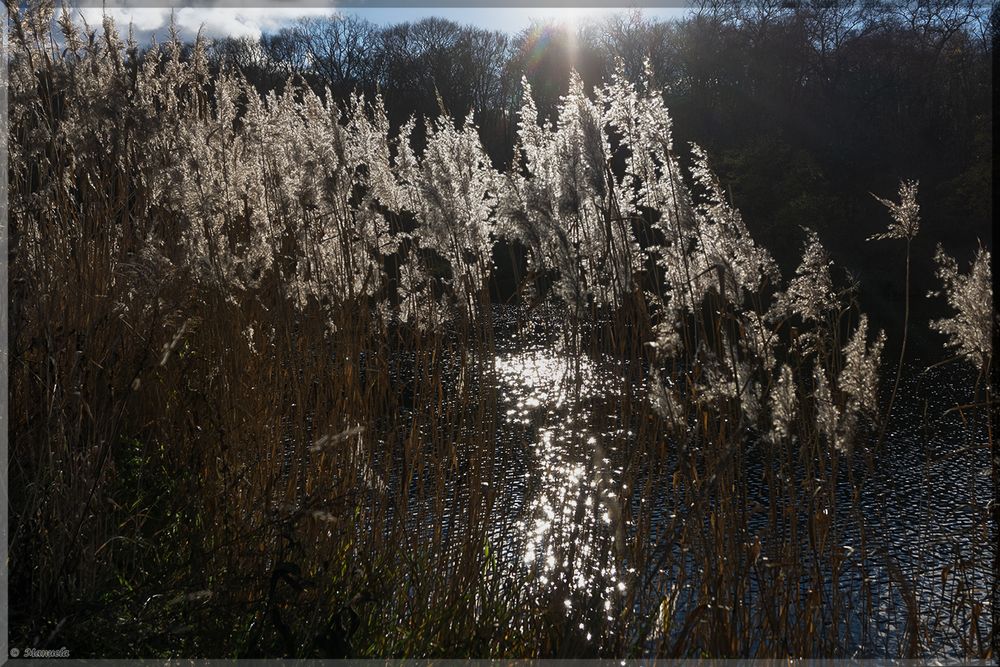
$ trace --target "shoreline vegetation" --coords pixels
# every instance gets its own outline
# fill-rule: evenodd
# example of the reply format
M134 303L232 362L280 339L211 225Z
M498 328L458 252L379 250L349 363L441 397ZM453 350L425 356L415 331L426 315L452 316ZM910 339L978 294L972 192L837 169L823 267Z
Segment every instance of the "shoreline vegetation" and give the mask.
M212 71L207 41L170 41L142 50L106 19L101 29L84 29L45 5L10 10L10 585L12 646L71 647L73 657L873 657L996 657L995 526L968 470L971 518L952 557L932 573L913 571L877 539L892 520L861 501L885 465L887 435L918 407L896 403L910 329L932 330L945 345L940 358L968 368L959 454L977 462L993 448L991 251L981 245L968 264L938 248L936 277L947 314L930 322L912 316L910 255L924 219L917 182L901 180L897 193L879 192L885 227L872 241L898 251L904 327L892 342L861 308L858 284L835 269L822 234L809 228L790 279L752 234L700 146L676 146L673 125L653 68L629 75L623 63L597 87L573 73L551 116L540 112L527 77L521 83L512 163L497 167L484 147L474 116L414 118L395 128L380 96L319 94L298 75L264 95L236 68ZM599 357L627 365L632 376L591 411L595 424L620 420L624 435L610 443L567 428L568 446L590 453L569 517L602 540L601 571L616 573L614 601L574 587L581 539L553 546L564 566L544 587L536 566L507 567L491 529L506 519L497 446L504 405L498 394L497 267L507 262L514 277L514 329L541 328L567 359L566 400L584 402L587 365ZM612 487L595 472L612 446L644 489ZM607 520L590 522L591 493Z

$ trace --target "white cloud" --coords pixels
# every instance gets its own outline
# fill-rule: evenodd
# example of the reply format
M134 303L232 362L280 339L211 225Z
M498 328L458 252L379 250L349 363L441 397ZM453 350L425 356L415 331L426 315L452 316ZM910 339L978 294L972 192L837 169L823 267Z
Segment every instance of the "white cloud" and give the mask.
M179 8L135 7L116 7L106 9L107 14L113 18L122 33L126 32L131 21L139 41L146 41L152 33L160 40L166 35L172 10L176 25L182 37L193 38L200 28L206 37L215 38L229 36L259 37L264 32L275 31L301 17L330 14L334 11L332 7L291 7L281 8L269 7L247 8L219 7L183 7ZM105 10L99 7L85 7L78 10L81 16L92 26L100 26Z
M135 30L139 32L153 31L165 25L169 16L169 9L159 8L133 8L129 9L109 8L105 11L100 8L88 7L79 9L79 13L90 27L97 27L101 26L105 13L112 18L121 31L125 31L131 21Z

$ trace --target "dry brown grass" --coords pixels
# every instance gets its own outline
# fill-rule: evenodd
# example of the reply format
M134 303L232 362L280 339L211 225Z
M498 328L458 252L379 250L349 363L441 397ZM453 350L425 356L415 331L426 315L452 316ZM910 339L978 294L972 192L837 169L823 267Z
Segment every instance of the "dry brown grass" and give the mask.
M49 46L42 17L15 18L13 41L11 212L11 540L12 640L15 645L72 645L74 657L197 656L592 656L737 657L839 656L860 640L876 654L880 648L843 627L848 617L860 618L862 636L874 629L873 568L885 568L901 594L893 603L906 628L900 650L913 657L937 650L908 571L863 540L888 526L865 513L859 499L875 467L863 464L873 427L859 428L855 457L843 456L821 432L811 387L796 388L800 406L786 439L770 440L744 419L739 398L708 402L699 394L707 358L737 357L747 314L717 291L679 323L683 352L664 361L646 345L656 337L648 296L637 289L607 309L549 324L579 357L603 355L629 364L626 388L592 415L595 430L617 416L636 432L611 444L624 453L622 478L673 518L655 523L648 505L633 511L632 495L619 491L615 529L623 536L606 556L620 568L649 566L667 576L636 575L611 619L576 600L598 642L586 642L561 604L568 593L557 586L540 597L528 571L502 570L488 531L506 511L494 482L500 405L489 362L496 349L487 288L474 292L463 317L430 331L397 322L376 306L381 293L327 303L300 298L285 268L305 258L288 254L297 213L282 205L282 173L264 176L275 265L250 287L219 285L186 260L181 238L192 224L155 190L149 170L184 164L184 155L147 156L145 141L171 123L160 101L133 101L123 116L114 97L154 82L175 88L189 122L210 121L211 91L170 70L179 57L144 75L140 60L94 43L60 55ZM989 657L990 625L965 561L942 571L939 617L973 619L962 648L967 657ZM833 375L839 373L858 307L848 301L817 326L818 354ZM676 413L656 414L640 387L654 372L681 388ZM804 379L809 367L793 341L798 333L789 319L779 326L783 359ZM227 239L250 238L250 216L226 211ZM859 554L850 556L838 534L850 524L863 536ZM415 360L405 378L391 368L397 357ZM971 538L988 545L989 525L981 522ZM863 582L848 595L839 581ZM759 375L769 391L778 375ZM461 503L448 500L460 485Z

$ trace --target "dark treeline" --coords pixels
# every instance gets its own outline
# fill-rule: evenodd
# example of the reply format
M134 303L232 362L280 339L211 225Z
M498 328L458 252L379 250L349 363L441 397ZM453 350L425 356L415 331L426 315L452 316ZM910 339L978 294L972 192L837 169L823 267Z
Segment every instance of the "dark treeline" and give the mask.
M499 166L511 162L522 75L530 82L540 113L552 115L574 67L590 87L611 76L619 58L630 77L640 77L647 61L657 84L663 87L681 145L694 141L703 146L754 236L773 252L786 275L797 264L806 226L816 229L838 263L861 282L861 299L891 334L900 326L902 254L891 244L861 241L884 226L885 211L870 194L891 195L902 178L920 180L923 233L914 241L914 315L919 319L939 316L940 303L923 298L934 287L931 258L938 239L964 263L980 241L990 247L992 144L991 70L994 5L958 0L895 6L884 3L820 3L790 8L776 2L709 2L682 21L660 22L629 11L575 28L538 23L516 35L465 26L438 17L383 27L352 16L311 17L258 40L225 38L211 46L213 66L238 68L263 91L281 87L294 74L316 89L344 98L355 92L383 96L392 123L397 127L412 116L434 117L443 109L458 117L472 112L491 157ZM917 346L940 343L917 336Z

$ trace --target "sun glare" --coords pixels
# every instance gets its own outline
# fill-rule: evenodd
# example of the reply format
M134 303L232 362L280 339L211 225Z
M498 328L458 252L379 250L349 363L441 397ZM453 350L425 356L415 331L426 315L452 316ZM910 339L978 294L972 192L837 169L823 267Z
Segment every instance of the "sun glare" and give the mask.
M595 16L605 10L600 8L586 7L551 7L547 8L538 8L530 10L532 18L544 20L549 20L575 27L587 19Z
M552 10L557 18L569 24L575 24L585 17L588 13L592 13L594 11L588 8L570 7L566 7L562 8L555 8Z

